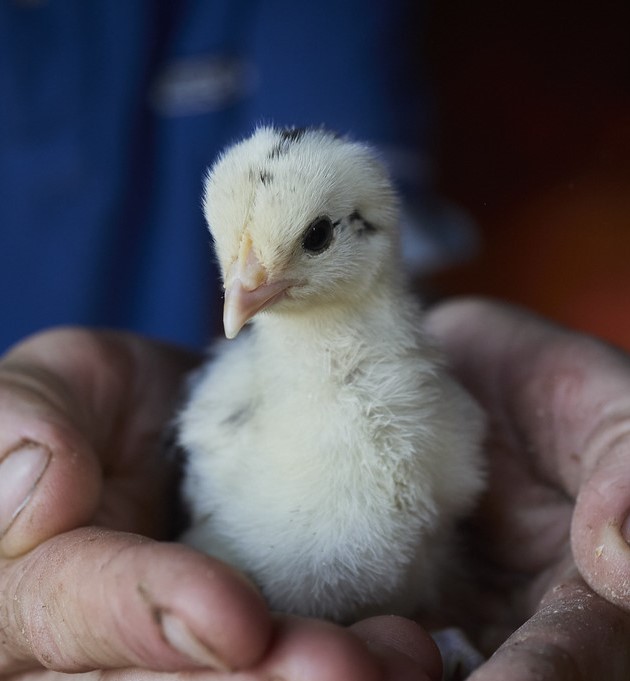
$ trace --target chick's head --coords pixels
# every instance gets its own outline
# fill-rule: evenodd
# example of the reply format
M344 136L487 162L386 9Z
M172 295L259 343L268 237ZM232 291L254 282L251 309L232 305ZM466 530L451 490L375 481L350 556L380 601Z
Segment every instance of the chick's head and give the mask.
M225 287L224 323L227 337L234 337L245 323L260 311L270 307L287 312L310 305L353 305L387 277L397 266L398 234L398 212L397 197L385 170L369 147L334 135L322 129L277 129L263 126L248 138L225 151L208 173L204 196L204 211L211 232Z

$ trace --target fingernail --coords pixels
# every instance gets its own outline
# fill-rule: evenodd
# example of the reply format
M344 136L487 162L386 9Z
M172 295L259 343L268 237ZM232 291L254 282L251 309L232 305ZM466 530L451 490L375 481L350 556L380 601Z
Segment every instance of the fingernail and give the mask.
M199 665L218 671L227 672L232 671L216 654L194 636L186 624L173 614L162 612L160 615L160 623L164 637L173 648Z
M11 451L0 460L0 539L6 534L32 497L47 467L51 457L50 450L36 443L23 443L18 447Z

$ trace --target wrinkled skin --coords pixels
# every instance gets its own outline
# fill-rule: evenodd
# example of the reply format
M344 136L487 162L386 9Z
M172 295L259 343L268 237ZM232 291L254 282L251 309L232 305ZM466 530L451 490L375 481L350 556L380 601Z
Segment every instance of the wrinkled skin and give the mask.
M474 681L513 681L599 679L627 679L630 675L630 548L623 537L630 537L623 523L630 510L630 358L595 340L572 333L520 311L488 302L453 302L435 310L428 323L447 351L455 374L480 401L490 416L489 454L489 491L469 529L470 546L476 560L475 589L465 621L477 642L488 651L507 638L492 658L471 677Z
M164 542L171 530L174 472L172 463L159 456L162 435L180 391L182 377L198 360L180 351L129 335L79 330L61 330L42 334L20 344L0 362L0 460L22 455L39 442L50 462L26 504L0 536L0 674L12 679L60 676L58 672L81 672L99 679L232 678L241 681L402 681L440 678L440 659L430 639L417 624L401 618L372 618L345 630L331 624L270 614L255 589L235 571L186 547ZM498 650L473 676L474 681L559 681L581 679L627 679L630 675L630 548L623 539L625 515L630 509L630 359L598 342L568 332L516 310L491 303L470 301L449 303L430 312L427 324L448 353L455 373L486 408L492 421L488 444L490 488L479 512L465 530L471 557L469 587L460 593L445 624L459 623L485 651Z

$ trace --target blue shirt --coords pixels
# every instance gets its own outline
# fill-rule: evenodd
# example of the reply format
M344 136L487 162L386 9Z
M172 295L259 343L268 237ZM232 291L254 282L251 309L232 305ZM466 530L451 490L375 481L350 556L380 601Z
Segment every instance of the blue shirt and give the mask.
M320 124L380 145L392 158L399 182L408 194L422 198L426 188L425 150L429 108L420 61L423 18L417 1L366 2L362 0L303 2L287 0L133 0L53 0L34 2L0 2L0 350L42 327L70 323L124 328L194 347L204 345L216 329L220 304L217 274L200 207L201 185L205 169L224 145L249 133L258 122L292 125Z

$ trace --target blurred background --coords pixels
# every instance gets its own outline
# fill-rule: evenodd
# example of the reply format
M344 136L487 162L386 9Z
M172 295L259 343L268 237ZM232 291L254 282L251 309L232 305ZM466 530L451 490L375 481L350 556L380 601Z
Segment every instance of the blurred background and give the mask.
M427 283L441 294L480 293L507 298L574 327L592 332L630 350L630 1L578 2L503 2L499 0L454 1L434 2L429 34L428 56L437 109L436 172L438 189L473 217L480 237L476 257L429 277Z
M405 199L403 250L423 292L432 298L458 294L486 294L516 302L573 327L596 334L630 350L630 0L538 0L373 0L139 0L129 3L100 0L9 0L0 3L0 351L31 332L57 324L83 324L124 328L198 348L220 329L220 287L200 206L202 176L219 151L263 121L283 126L322 125L377 145Z

